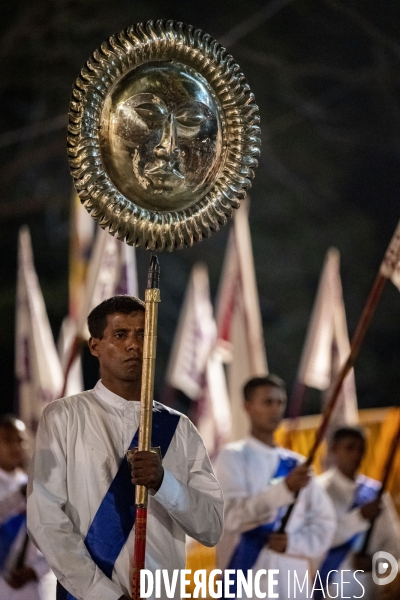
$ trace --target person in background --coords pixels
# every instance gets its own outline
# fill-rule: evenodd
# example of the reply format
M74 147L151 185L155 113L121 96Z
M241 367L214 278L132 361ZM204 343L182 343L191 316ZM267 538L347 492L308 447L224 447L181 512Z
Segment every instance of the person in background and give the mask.
M30 541L27 535L26 520L26 492L27 476L24 470L26 459L27 436L24 422L11 415L0 417L0 596L1 600L50 600L47 592L49 584L50 569L43 556Z
M339 574L332 573L329 583L334 586L340 577L340 571L354 572L359 569L365 573L357 573L358 584L354 577L349 576L344 589L347 597L356 598L362 596L363 600L372 600L378 595L378 588L372 581L372 557L375 552L382 551L389 552L396 560L400 558L400 523L390 495L385 493L380 500L377 498L381 483L358 473L366 448L366 441L364 433L359 427L344 426L337 429L333 434L330 445L330 453L334 466L318 477L318 484L329 494L336 511L338 524L331 548L320 568L321 578L325 581L328 571L337 570ZM366 555L360 554L366 533L374 521L371 537L369 541ZM324 597L316 593L315 598ZM364 594L361 585L365 588Z
M223 490L225 501L225 533L217 549L217 562L220 569L252 569L254 573L261 569L279 569L278 586L272 590L285 600L290 597L308 598L307 591L293 590L293 579L288 581L287 572L296 573L301 583L309 572L310 582L314 573L309 567L309 562L324 553L330 546L336 526L335 513L330 501L323 489L317 484L302 456L274 444L274 432L282 420L286 407L286 393L284 381L272 374L265 377L252 378L244 387L244 404L251 423L251 434L247 438L228 445L220 452L215 465L217 477ZM285 533L278 533L282 517L298 492L298 499L288 522ZM267 582L263 583L265 593L267 590Z

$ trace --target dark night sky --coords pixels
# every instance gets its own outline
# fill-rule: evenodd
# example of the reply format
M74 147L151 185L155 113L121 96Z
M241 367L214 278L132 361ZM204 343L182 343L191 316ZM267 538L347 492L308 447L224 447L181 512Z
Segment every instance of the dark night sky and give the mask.
M11 408L14 387L13 370L17 232L25 222L31 229L36 266L55 336L67 309L67 273L71 184L66 155L66 124L71 87L84 62L103 39L136 21L169 17L194 24L226 44L245 73L261 110L262 154L251 194L250 220L269 368L283 376L291 386L294 379L324 256L330 244L339 247L342 259L342 276L349 331L353 332L384 252L400 216L400 4L395 0L302 0L263 2L257 0L221 2L206 0L176 1L80 0L24 0L17 3L2 3L0 51L0 236L1 268L0 291L0 337L2 396L1 412ZM360 407L384 406L400 403L400 294L391 283L387 285L355 369ZM228 231L226 226L219 234L191 249L161 256L162 278L157 375L157 394L161 393L164 372L189 272L195 260L204 260L209 268L213 296L216 292ZM141 291L144 286L149 255L139 249L138 257ZM35 123L40 134L25 135ZM7 133L18 130L12 140Z

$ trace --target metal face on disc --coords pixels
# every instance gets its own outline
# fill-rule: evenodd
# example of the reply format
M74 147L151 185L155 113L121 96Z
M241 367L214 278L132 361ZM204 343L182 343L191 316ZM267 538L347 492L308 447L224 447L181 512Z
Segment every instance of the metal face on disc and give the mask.
M206 80L197 72L184 64L170 61L151 61L132 70L122 77L110 94L101 114L100 146L103 162L115 186L125 197L134 199L138 205L149 210L176 211L190 207L210 190L215 181L222 159L222 128L219 116L220 110L213 97L212 91Z
M250 186L260 147L258 107L239 67L223 47L203 32L176 22L151 21L146 24L138 24L110 38L89 59L74 87L69 116L68 154L71 170L81 201L103 228L109 227L111 233L127 243L153 250L171 250L188 246L209 236L228 220Z

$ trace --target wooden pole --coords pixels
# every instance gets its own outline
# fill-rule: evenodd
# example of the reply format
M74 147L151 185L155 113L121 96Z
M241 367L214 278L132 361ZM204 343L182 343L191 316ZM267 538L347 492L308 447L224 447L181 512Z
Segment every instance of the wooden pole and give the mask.
M156 354L158 307L160 300L159 280L160 276L159 262L156 256L152 256L148 273L147 288L145 292L145 320L143 354L142 382L141 389L139 434L138 451L151 451L152 416L154 381ZM131 580L132 590L132 600L140 600L140 572L145 566L148 489L142 485L137 485L135 495L136 514L135 525L135 538Z

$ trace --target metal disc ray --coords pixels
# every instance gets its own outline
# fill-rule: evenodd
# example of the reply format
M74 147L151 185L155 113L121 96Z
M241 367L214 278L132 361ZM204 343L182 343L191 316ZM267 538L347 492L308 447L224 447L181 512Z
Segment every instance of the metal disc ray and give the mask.
M68 139L68 153L71 172L82 203L101 226L129 244L157 251L188 247L217 231L229 219L250 186L260 149L260 135L258 107L241 70L231 55L209 35L181 22L161 21L136 24L111 37L100 46L87 61L74 85L69 114Z

